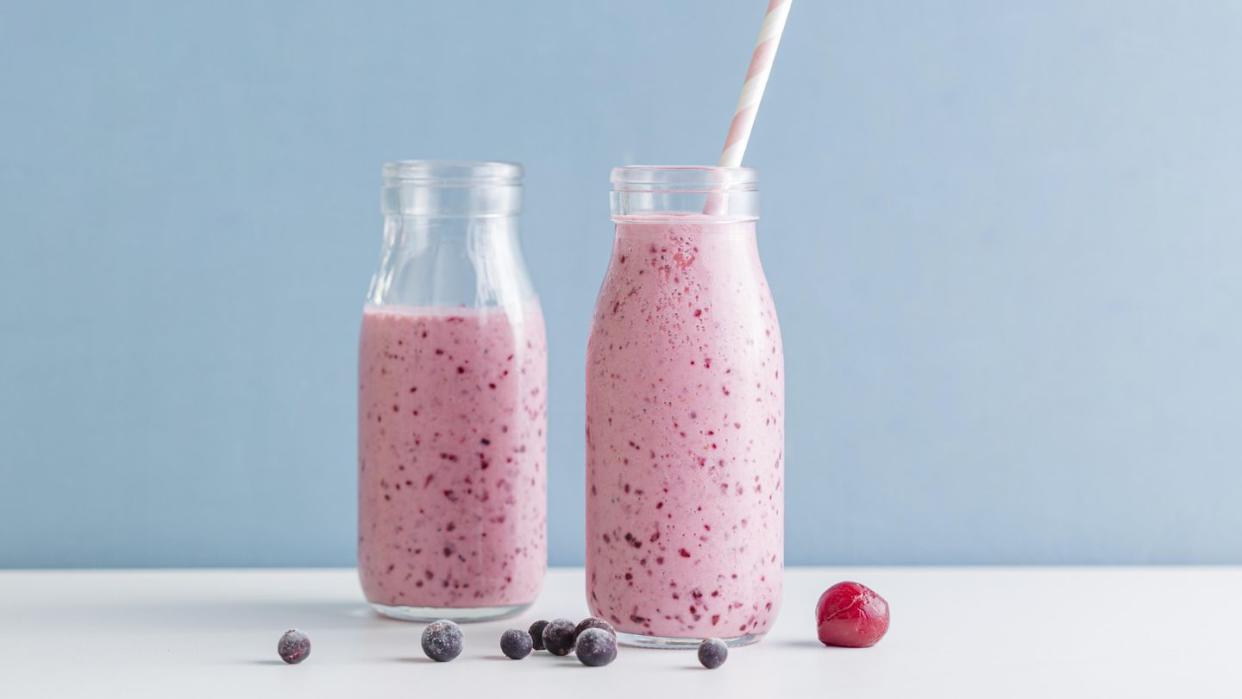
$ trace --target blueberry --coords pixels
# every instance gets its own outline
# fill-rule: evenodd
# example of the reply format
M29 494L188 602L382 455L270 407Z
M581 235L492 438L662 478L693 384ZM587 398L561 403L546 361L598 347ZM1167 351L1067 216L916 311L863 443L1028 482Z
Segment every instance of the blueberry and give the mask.
M554 619L545 626L542 632L543 645L548 652L558 656L565 656L574 650L576 624L566 619Z
M724 664L728 656L728 647L725 642L718 638L709 638L702 641L698 649L698 659L703 666L708 669L714 669Z
M422 649L429 659L439 662L447 662L456 658L462 652L463 644L462 632L457 624L450 620L439 620L428 625L424 630L421 640Z
M532 642L532 646L534 650L545 650L542 634L544 629L549 623L545 620L536 620L529 628L529 632Z
M576 653L579 660L582 664L593 667L608 665L617 657L617 644L615 635L602 628L587 628L577 637Z
M509 658L519 660L524 658L531 653L533 644L531 635L528 631L520 629L508 629L502 635L500 641L501 651Z
M575 633L575 638L578 638L587 628L597 628L607 632L615 637L615 630L610 623L602 619L594 617L589 617L584 619L576 626Z
M283 634L279 640L277 648L279 655L283 661L289 664L298 664L310 656L311 644L307 635L297 629L290 629Z

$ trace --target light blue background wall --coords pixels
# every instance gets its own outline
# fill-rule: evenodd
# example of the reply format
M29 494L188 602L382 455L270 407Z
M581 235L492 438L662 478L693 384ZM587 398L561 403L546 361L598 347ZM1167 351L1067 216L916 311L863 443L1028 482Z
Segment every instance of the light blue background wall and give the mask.
M511 158L529 166L524 242L549 320L551 351L551 551L554 564L582 560L583 355L591 310L610 247L606 174L613 164L715 160L765 2L578 2L4 3L0 21L0 566L347 565L354 546L354 361L360 302L379 251L378 164L395 157ZM1209 1L889 2L803 0L796 5L747 161L761 170L764 204L761 249L780 308L788 356L788 558L792 563L1242 562L1242 16L1242 3Z

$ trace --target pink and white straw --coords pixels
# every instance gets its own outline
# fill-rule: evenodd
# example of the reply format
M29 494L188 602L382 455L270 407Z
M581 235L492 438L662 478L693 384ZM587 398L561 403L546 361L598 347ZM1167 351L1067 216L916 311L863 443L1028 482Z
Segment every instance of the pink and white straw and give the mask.
M718 165L722 167L740 167L762 98L768 81L792 0L770 0L756 43L747 74Z

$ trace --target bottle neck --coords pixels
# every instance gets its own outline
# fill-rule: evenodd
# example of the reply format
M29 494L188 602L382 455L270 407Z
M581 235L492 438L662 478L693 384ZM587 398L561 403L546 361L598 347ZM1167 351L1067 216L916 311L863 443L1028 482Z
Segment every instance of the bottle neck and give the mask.
M518 307L534 296L518 242L518 218L521 202L521 167L508 162L401 161L385 164L381 202L384 215L383 243L380 264L367 297L370 304L444 308Z
M402 248L415 255L430 247L443 245L458 246L471 251L485 251L491 248L518 243L518 216L430 216L389 213L384 215L383 243L386 248Z
M517 216L443 217L388 215L385 219L384 240L378 272L373 279L367 299L369 304L438 308L479 308L495 306L521 306L534 296L519 242Z

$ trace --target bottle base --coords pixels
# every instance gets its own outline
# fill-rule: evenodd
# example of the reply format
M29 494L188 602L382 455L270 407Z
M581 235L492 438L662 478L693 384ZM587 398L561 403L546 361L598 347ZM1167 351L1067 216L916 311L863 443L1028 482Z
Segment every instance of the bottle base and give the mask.
M529 608L531 603L498 606L458 608L446 607L426 607L395 605L386 605L375 603L370 603L371 608L381 615L396 620L416 622L430 622L446 619L461 623L493 621L516 616Z
M686 650L697 649L704 639L700 638L676 637L666 637L631 633L618 631L616 635L618 643L626 646L659 649L669 649ZM730 647L737 647L749 645L756 643L762 639L764 634L753 634L750 633L721 639Z

